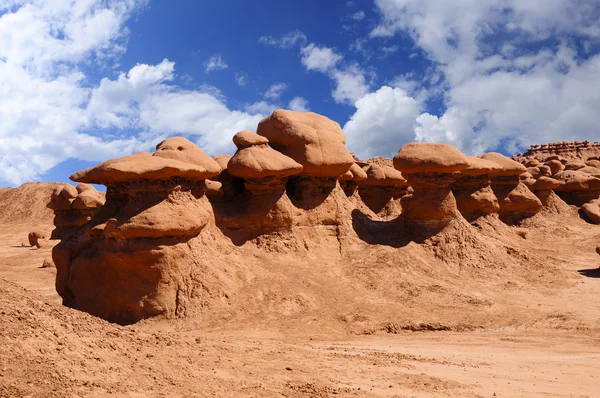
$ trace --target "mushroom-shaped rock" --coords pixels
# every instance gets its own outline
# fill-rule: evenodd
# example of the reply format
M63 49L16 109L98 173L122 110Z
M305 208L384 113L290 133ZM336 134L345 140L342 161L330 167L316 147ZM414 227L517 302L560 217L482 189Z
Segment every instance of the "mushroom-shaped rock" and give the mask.
M340 185L348 197L353 195L356 191L358 187L358 182L366 179L367 175L363 169L356 163L354 163L347 172L341 175L339 179Z
M500 218L506 223L513 224L532 216L539 212L542 207L542 203L524 184L520 182L520 175L528 170L521 164L506 157L501 154L492 152L478 156L483 159L493 161L500 165L503 169L493 173L491 181L491 187L498 199L500 208L499 210Z
M546 205L548 198L552 193L552 191L561 186L563 184L558 180L554 179L550 177L542 176L536 180L530 185L528 187L541 201L543 205Z
M135 154L104 162L94 167L73 174L69 179L78 182L102 184L107 186L120 183L124 183L139 180L170 180L175 177L196 181L216 176L220 170L216 172L214 170L208 171L204 166L196 164L181 161L171 158L156 156L146 152L141 152Z
M427 143L410 143L403 146L393 159L393 166L405 174L437 173L448 174L466 169L470 165L466 156L462 154L459 150L447 144Z
M156 151L153 156L164 158L172 159L201 166L205 169L210 176L205 176L206 179L217 175L221 172L221 168L215 160L206 154L203 150L193 143L185 138L181 137L169 137L156 146Z
M280 109L275 111L269 116L261 121L258 126L257 134L266 137L273 148L291 158L303 166L301 176L320 177L330 177L337 178L346 172L355 161L346 148L344 135L338 123L331 120L324 116L309 112L298 112Z
M555 189L555 192L567 203L573 205L580 206L596 198L600 197L600 178L584 173L579 170L565 170L558 173L553 177L562 182L561 186Z
M495 162L475 157L467 157L470 164L467 168L455 173L456 180L452 186L452 190L455 197L459 211L468 221L473 221L482 216L498 213L499 209L499 205L498 200L492 190L490 184L490 176L503 168Z
M221 168L211 157L209 162L194 161L193 153L199 153L191 146L180 151L170 138L159 145L160 156L141 153L105 162L97 166L72 175L72 179L87 183L99 183L107 186L106 203L96 209L102 202L101 194L91 189L83 190L72 202L77 211L95 210L89 223L81 226L76 234L71 234L53 248L53 259L57 267L56 288L64 304L119 323L131 323L143 318L160 314L174 316L181 304L191 299L191 294L185 286L192 277L193 263L197 266L198 262L187 243L195 237L214 219L212 208L205 195L205 179L219 173ZM179 141L184 149L187 140L174 140ZM182 153L184 160L177 160Z
M366 178L358 183L358 190L360 197L365 204L375 213L382 216L391 216L400 214L402 210L400 202L400 199L406 195L409 184L400 171L388 166L384 166L373 163L368 166L365 171Z
M267 139L252 133L244 131L237 134L233 138L238 150L234 156L229 160L227 168L230 174L236 177L244 179L246 188L250 191L255 194L267 193L275 191L284 192L287 177L300 173L302 170L302 166L291 158L269 147ZM259 138L252 137L253 135Z
M394 167L402 173L414 190L411 200L407 201L404 213L407 226L415 228L423 228L429 233L434 233L442 229L454 219L460 216L454 196L451 190L451 185L454 181L453 173L467 168L470 164L468 158L457 149L447 144L423 143L410 143L403 146L393 159Z

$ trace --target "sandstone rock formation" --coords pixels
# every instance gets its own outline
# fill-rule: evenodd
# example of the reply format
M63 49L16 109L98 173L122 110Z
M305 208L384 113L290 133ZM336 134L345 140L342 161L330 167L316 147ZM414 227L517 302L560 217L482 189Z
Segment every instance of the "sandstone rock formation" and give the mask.
M107 185L106 204L93 216L93 220L79 229L77 233L69 235L53 249L53 259L57 267L56 288L65 305L82 310L114 322L130 323L146 317L162 313L173 315L185 308L185 301L190 298L189 281L197 271L192 264L198 259L186 243L200 232L213 218L212 209L205 195L204 179L217 175L221 168L213 159L194 149L181 138L164 140L155 155L141 153L105 162L95 167L74 174L70 179L81 182Z
M554 189L556 193L567 203L573 205L580 206L594 199L600 198L600 178L584 173L578 170L564 170L554 175L553 177L561 182L560 186Z
M345 145L345 138L339 124L323 116L309 112L298 112L283 110L277 110L258 124L257 134L267 138L271 147L294 160L303 167L302 172L296 176L290 177L286 188L287 194L295 206L307 211L304 215L308 218L300 223L326 223L339 224L341 212L349 212L340 207L334 196L345 195L338 184L338 178L350 169L355 160L348 151Z
M596 224L600 224L600 199L595 199L581 206L581 209L592 223Z
M519 163L508 158L499 153L491 152L479 156L480 158L495 162L501 166L503 170L495 171L491 181L491 186L499 202L499 214L501 219L508 224L513 224L532 216L541 210L542 206L541 202L524 184L520 182L519 176L526 171L525 167Z
M83 225L89 222L97 210L104 204L105 200L104 195L88 184L81 184L77 188L71 185L67 184L62 187L55 189L52 193L50 201L46 206L53 210L55 214L54 222L55 228L52 232L51 239L61 239L73 232Z
M367 175L363 169L355 162L346 173L342 174L339 178L340 185L344 191L347 196L352 196L356 191L358 187L358 183L366 179Z
M213 159L218 163L221 168L221 172L216 176L207 181L213 180L221 184L220 190L222 198L227 199L239 194L243 191L244 187L243 180L232 176L227 169L228 162L233 156L226 154L215 155Z
M399 200L406 195L409 184L400 171L388 166L381 166L377 164L370 164L365 171L366 178L358 183L359 187L358 191L361 199L374 213L387 216L398 215L403 211Z
M238 149L234 156L228 161L227 170L230 175L243 181L244 191L220 206L215 206L216 220L218 226L228 230L245 230L241 234L262 234L278 230L290 229L294 216L294 211L292 203L285 193L288 177L298 174L302 171L302 166L291 158L269 147L267 138L248 131L244 131L236 134L233 138L234 143Z
M455 173L456 180L452 186L452 191L456 199L458 209L463 216L469 221L473 221L482 216L498 213L499 209L499 203L491 187L491 177L503 168L495 162L475 157L468 157L469 167Z
M403 213L405 218L406 225L414 230L421 229L430 233L434 233L442 229L455 219L461 217L457 207L455 198L451 190L451 186L454 181L453 173L466 169L470 164L466 156L452 146L445 144L423 143L410 143L403 146L393 159L394 167L400 171L414 190L412 197L407 203Z

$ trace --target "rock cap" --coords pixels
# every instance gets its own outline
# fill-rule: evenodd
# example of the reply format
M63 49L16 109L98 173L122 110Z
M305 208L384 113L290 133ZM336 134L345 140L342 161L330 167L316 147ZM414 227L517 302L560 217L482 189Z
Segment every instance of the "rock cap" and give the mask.
M443 144L420 142L412 142L404 145L394 157L393 162L395 168L406 174L425 173L451 173L466 169L470 164L466 156L453 146L447 144Z

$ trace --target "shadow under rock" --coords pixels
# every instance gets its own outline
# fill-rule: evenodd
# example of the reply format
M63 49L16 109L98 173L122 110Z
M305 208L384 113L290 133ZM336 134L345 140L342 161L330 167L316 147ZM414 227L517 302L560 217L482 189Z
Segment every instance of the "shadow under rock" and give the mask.
M401 215L394 219L385 221L381 220L374 220L370 217L359 210L356 209L352 211L352 221L353 229L361 240L367 243L390 246L396 248L403 247L407 245L412 241L411 236L408 232L404 222L404 217Z
M264 195L256 196L245 190L242 194L228 199L224 201L215 202L211 202L215 216L215 223L222 233L230 239L234 245L239 246L262 235L269 234L288 228L291 224L291 219L288 219L285 209L280 207L284 192L275 193L270 195Z
M582 269L577 271L580 275L591 278L600 278L600 268L593 268L591 269Z

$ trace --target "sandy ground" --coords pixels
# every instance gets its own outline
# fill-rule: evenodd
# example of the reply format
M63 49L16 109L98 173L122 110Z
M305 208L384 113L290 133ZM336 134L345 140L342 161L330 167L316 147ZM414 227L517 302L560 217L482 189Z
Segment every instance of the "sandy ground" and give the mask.
M363 336L347 333L286 332L257 328L246 330L208 330L179 322L147 321L128 327L119 327L62 306L53 288L55 270L39 268L44 258L50 256L51 244L39 250L20 246L26 239L26 229L2 226L0 233L0 284L12 299L2 303L0 334L0 396L90 396L157 397L161 396L344 397L600 397L600 338L595 327L553 327L551 316L547 323L461 332L401 332L397 334L377 333ZM597 259L585 251L577 255L577 244L586 244L585 235L576 244L568 236L555 238L556 244L570 244L573 249L565 266L577 279L573 285L552 296L544 303L561 318L576 313L590 321L599 318L600 272L596 271Z

